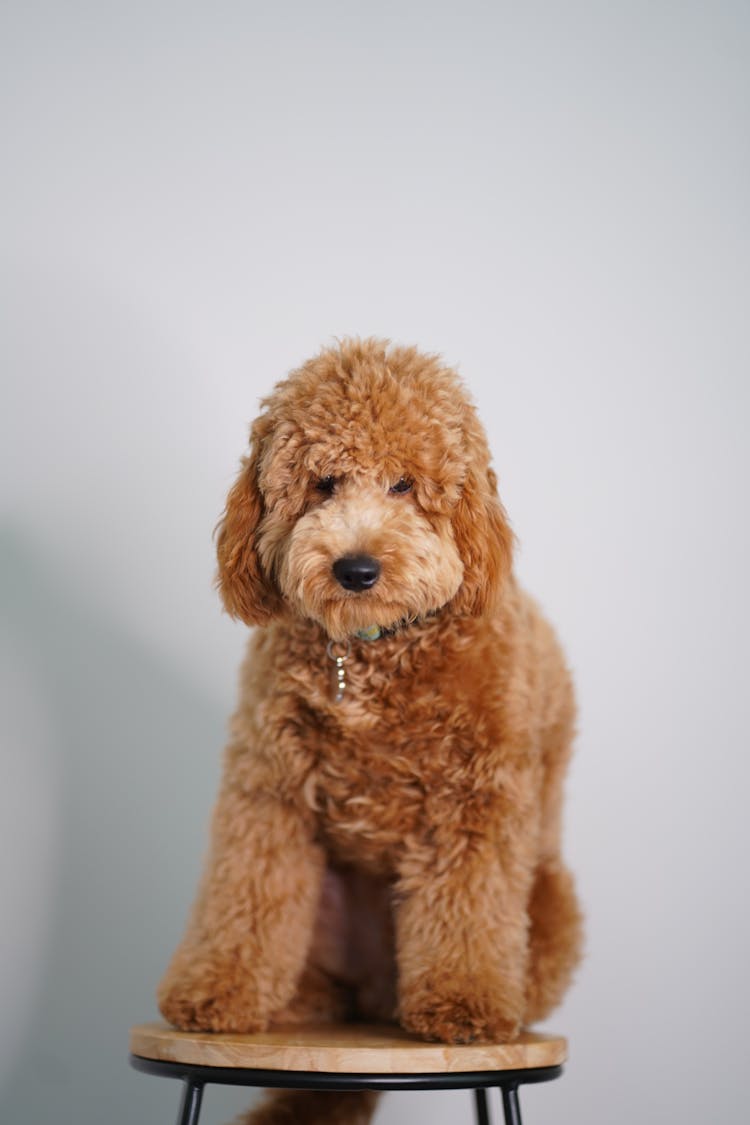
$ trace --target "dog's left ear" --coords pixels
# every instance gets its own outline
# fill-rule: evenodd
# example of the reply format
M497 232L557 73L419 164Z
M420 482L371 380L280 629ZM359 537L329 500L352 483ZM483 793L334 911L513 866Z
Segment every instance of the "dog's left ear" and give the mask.
M489 466L481 468L471 468L465 480L461 496L453 516L452 524L455 541L464 566L463 581L452 603L453 611L477 617L492 608L504 580L511 570L515 538L497 493L497 477Z
M264 514L264 503L258 481L258 474L263 435L263 423L265 419L261 418L254 425L251 434L251 455L243 459L240 473L228 495L224 514L217 528L218 588L227 612L249 625L266 625L280 610L283 603L272 581L264 571L258 555L256 539L259 524Z

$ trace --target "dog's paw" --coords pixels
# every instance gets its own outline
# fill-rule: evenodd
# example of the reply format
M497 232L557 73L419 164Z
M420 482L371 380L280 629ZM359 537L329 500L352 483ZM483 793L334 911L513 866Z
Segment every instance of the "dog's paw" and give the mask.
M159 988L157 996L160 1011L166 1020L180 1030L247 1033L264 1030L270 1021L261 1011L256 990L250 981L240 979L235 968L222 971L215 965L209 967L202 965L202 973L196 966L180 974L170 972Z
M428 989L402 998L400 1009L400 1021L405 1028L426 1039L448 1043L463 1044L475 1042L509 1042L516 1038L521 1028L520 1017L499 1010L488 1001L487 992L478 990L475 982L473 988L469 985L464 989L457 987L437 992Z
M159 1008L165 1019L179 1030L248 1033L265 1030L269 1021L254 1015L251 1006L241 1001L232 993L211 992L206 995L197 994L194 989L184 992L177 987L168 991L159 1001Z

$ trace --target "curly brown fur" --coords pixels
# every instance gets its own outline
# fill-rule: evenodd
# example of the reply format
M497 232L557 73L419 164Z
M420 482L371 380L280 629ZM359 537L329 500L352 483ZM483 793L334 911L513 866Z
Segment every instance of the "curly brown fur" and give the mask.
M218 537L219 587L228 612L263 629L252 635L214 818L211 855L187 932L158 991L164 1016L182 1029L253 1031L283 1019L395 1018L417 1034L442 1041L507 1040L559 1002L578 958L581 926L572 881L560 858L560 791L573 735L574 703L570 679L553 632L511 574L513 537L497 492L484 431L457 377L435 358L380 341L352 341L322 352L278 385L252 428L250 452L230 493ZM381 573L370 589L346 590L332 573L336 559L363 555L378 561ZM317 1120L312 1102L275 1100L252 1121ZM328 643L347 656L343 699L336 703ZM373 625L384 630L379 640L365 641L356 634ZM365 1120L362 1101L340 1120Z
M369 1125L379 1095L373 1091L351 1092L319 1092L282 1090L267 1092L264 1101L256 1108L236 1119L233 1125Z

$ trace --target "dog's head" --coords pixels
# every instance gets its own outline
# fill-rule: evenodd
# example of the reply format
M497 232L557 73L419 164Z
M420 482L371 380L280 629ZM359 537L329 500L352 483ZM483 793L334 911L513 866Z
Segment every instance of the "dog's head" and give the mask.
M251 430L251 447L229 496L218 534L219 588L228 612L249 624L265 624L285 607L322 625L332 639L340 640L371 626L385 628L447 608L457 614L480 615L490 606L511 563L513 536L499 500L484 432L458 378L435 358L375 340L353 340L323 352L278 384Z

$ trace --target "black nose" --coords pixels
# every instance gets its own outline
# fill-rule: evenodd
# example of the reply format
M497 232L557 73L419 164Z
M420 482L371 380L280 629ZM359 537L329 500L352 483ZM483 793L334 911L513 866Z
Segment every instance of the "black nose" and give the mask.
M370 588L377 582L380 572L380 565L376 559L365 555L353 555L340 558L333 563L333 572L336 579L345 589L353 591L362 591Z

